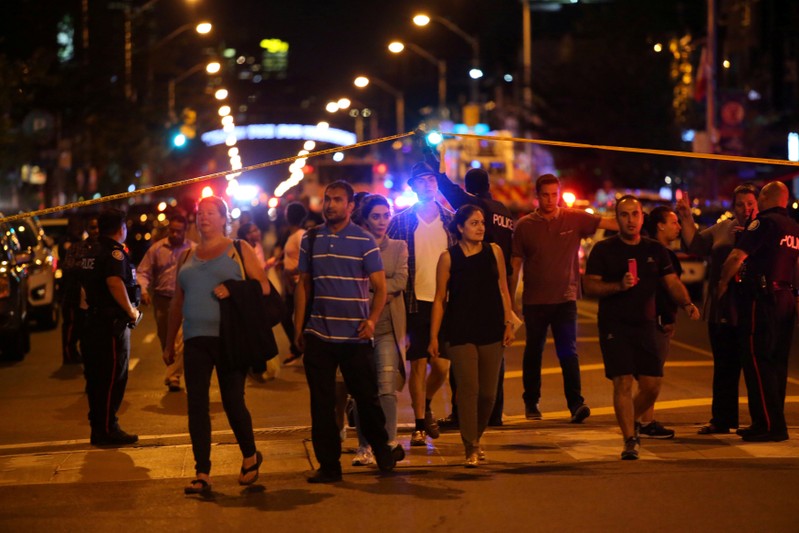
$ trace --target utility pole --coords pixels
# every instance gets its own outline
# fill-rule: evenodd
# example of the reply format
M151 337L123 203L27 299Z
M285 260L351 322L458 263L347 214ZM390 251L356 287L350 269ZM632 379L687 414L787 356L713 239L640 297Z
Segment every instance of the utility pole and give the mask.
M716 67L717 63L716 52L716 0L707 0L707 47L706 54L707 62L706 73L707 79L706 102L706 127L712 153L717 152L718 142L718 134L715 123L716 83ZM718 195L718 177L717 173L718 163L714 161L709 167L709 197L715 199Z

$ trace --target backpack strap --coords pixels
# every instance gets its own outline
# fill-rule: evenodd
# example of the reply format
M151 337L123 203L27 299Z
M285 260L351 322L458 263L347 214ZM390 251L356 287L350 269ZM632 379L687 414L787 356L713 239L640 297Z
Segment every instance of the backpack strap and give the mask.
M315 226L306 232L308 243L308 272L313 279L313 247L319 230L319 226Z

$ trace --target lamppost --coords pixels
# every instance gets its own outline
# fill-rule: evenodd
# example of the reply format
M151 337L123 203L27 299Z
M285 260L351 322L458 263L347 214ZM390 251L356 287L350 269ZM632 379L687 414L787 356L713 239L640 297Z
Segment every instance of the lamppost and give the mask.
M420 13L414 16L412 20L414 24L420 27L424 27L432 21L437 22L466 41L472 50L472 69L470 73L471 82L470 87L470 100L476 103L478 100L478 81L482 74L480 67L480 52L479 41L470 35L450 20L439 16Z
M175 112L175 89L176 85L192 75L204 69L205 69L208 74L217 74L221 69L221 65L218 61L214 61L207 63L199 63L175 78L170 80L168 86L168 109L170 120L174 123L177 118Z
M405 113L405 103L403 93L379 78L363 76L357 76L353 82L355 86L362 89L366 87L371 83L392 95L395 99L395 109L397 133L404 133L405 129L405 123L404 119Z
M134 98L132 81L133 47L133 38L132 31L133 21L139 17L145 12L153 8L161 0L149 0L140 6L134 8L129 1L112 2L108 4L108 9L118 10L122 11L124 19L124 87L125 98L131 102ZM84 16L88 16L88 9L87 7ZM209 23L206 33L211 30ZM198 33L203 33L198 26ZM186 0L191 4L194 0Z
M446 98L447 94L446 85L446 80L447 70L446 61L437 58L419 46L409 42L393 41L388 46L389 51L395 54L401 53L407 48L431 63L437 67L438 73L438 93L439 107L443 110L446 106Z
M210 22L201 22L197 24L191 23L185 24L179 27L166 36L147 48L147 98L149 99L152 91L154 75L153 70L153 58L156 51L180 35L192 29L199 35L207 35L212 31L213 27Z

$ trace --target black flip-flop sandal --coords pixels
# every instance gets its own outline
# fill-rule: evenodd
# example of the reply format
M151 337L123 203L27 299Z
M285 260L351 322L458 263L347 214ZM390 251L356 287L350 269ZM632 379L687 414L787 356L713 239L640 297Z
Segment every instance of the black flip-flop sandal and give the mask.
M198 478L191 481L189 485L184 488L184 494L188 495L199 494L210 494L211 490L211 485L207 481ZM195 487L195 485L200 485L200 487Z
M258 480L259 476L259 472L258 471L263 461L263 458L261 452L256 451L256 463L253 465L247 468L242 467L239 480L239 485L250 485L254 483ZM249 481L243 481L242 477L252 472L255 472L255 476Z

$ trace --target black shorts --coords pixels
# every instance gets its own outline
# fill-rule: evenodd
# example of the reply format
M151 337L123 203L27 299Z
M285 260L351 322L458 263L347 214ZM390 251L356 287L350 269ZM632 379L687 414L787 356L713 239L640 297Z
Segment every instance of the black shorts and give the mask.
M605 323L599 325L599 336L606 377L610 379L624 375L662 377L665 358L661 347L661 342L657 337L656 323L633 324Z
M429 358L428 347L430 340L430 331L432 307L432 302L418 301L418 312L407 314L407 319L406 324L409 343L406 352L406 359L411 361ZM443 345L440 341L440 349L443 349Z

